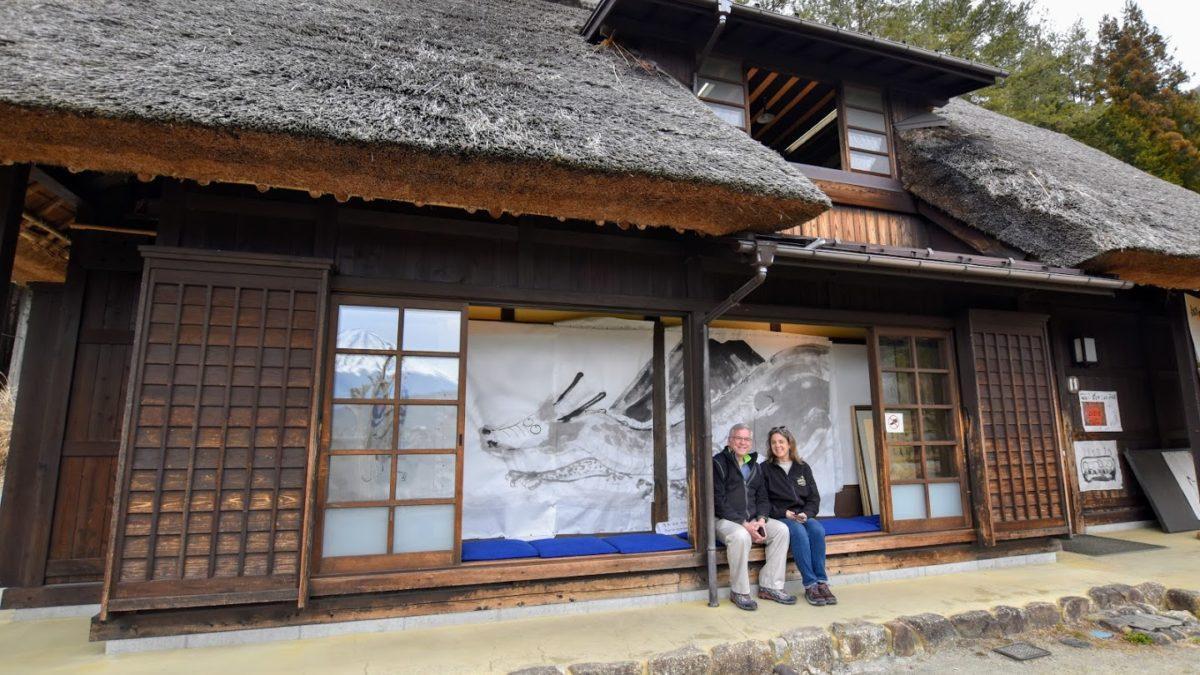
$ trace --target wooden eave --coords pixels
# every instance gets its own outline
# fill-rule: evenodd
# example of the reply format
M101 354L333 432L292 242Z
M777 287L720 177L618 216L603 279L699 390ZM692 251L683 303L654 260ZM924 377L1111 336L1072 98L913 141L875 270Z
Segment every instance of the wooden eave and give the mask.
M639 227L662 227L719 236L742 231L775 231L809 220L827 207L807 200L746 193L727 186L633 174L622 174L522 159L439 154L410 147L356 144L258 131L240 131L183 124L86 116L67 112L0 104L0 163L35 163L65 167L72 171L90 170L135 174L146 180L159 176L193 180L201 184L220 182L305 191L316 197L331 194L342 202L354 197L450 207L491 214L536 215Z

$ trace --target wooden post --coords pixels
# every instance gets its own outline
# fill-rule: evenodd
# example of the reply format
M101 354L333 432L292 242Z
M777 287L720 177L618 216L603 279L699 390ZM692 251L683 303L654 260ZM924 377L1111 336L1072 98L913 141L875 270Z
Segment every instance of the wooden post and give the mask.
M23 217L25 197L29 179L30 167L27 163L0 167L0 315L8 317L9 288L11 281L17 243ZM9 364L5 363L0 368L0 375L8 376Z
M1187 305L1184 293L1179 293L1170 304L1170 317L1179 384L1189 445L1192 451L1198 475L1200 475L1200 383L1198 379L1197 362L1187 319Z
M667 367L665 344L665 328L662 320L655 318L653 327L652 390L653 458L653 467L654 487L652 511L652 526L669 519L669 487L668 464Z

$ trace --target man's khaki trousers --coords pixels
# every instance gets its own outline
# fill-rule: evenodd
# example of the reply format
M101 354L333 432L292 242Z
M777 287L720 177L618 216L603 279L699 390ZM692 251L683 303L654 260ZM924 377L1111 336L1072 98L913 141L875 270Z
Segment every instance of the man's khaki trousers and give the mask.
M743 525L719 518L716 522L717 538L725 543L730 575L732 593L750 594L750 585L748 571L748 558L752 543L750 534ZM766 560L760 571L758 580L760 588L783 590L789 546L789 529L782 523L773 519L766 519L765 531Z

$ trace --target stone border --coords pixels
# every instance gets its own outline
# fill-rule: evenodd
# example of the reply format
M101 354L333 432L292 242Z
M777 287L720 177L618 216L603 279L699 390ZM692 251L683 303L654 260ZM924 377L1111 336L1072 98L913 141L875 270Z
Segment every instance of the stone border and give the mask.
M890 657L908 657L952 647L965 639L999 638L1061 626L1100 622L1116 614L1151 613L1185 620L1187 629L1178 636L1200 635L1200 591L1166 588L1152 581L1137 585L1113 584L1090 588L1084 596L1063 596L1055 603L1034 601L1021 607L997 606L989 610L971 610L947 617L932 613L903 616L881 624L862 621L834 622L828 628L808 627L795 629L766 640L747 640L719 644L706 650L692 644L642 660L599 663L577 663L564 668L548 665L515 670L509 675L713 675L827 673L841 665ZM1156 644L1179 638L1155 634Z

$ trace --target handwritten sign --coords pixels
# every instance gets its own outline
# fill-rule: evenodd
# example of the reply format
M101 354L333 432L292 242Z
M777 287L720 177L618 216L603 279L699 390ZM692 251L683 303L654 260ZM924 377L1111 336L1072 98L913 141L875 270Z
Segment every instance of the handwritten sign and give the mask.
M888 434L897 434L904 433L905 429L904 414L900 412L885 412L884 417L885 429Z
M1078 392L1083 427L1086 432L1111 432L1122 431L1117 392L1113 391L1082 391Z

